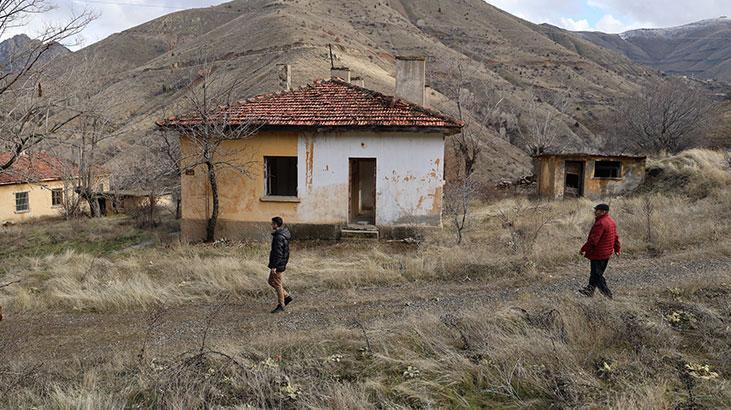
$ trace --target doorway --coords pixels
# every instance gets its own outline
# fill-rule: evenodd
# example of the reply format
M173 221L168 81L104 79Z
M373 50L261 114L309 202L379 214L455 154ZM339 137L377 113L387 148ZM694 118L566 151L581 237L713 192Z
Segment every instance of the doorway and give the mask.
M349 158L350 177L349 202L349 223L363 225L375 225L376 215L376 158Z
M565 175L564 196L575 197L579 197L583 196L584 192L583 182L584 178L584 161L565 161Z

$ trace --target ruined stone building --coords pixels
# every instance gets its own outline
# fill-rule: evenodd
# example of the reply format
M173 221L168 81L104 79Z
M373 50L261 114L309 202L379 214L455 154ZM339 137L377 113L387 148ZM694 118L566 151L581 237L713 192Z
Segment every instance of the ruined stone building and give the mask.
M387 96L351 83L348 69L333 69L332 79L317 81L303 88L258 96L221 109L231 125L254 124L257 128L256 135L246 139L225 141L221 148L228 161L247 164L246 175L231 169L221 169L218 176L220 191L220 211L217 236L231 239L267 238L271 216L282 216L298 238L336 238L355 231L384 236L391 236L401 227L440 226L443 194L445 137L458 132L462 126L460 122L425 107L425 62L419 58L399 58L397 62L396 97ZM181 238L186 241L203 240L212 202L205 166L198 166L182 174L182 207ZM157 123L162 127L177 130L180 134L183 160L193 154L195 150L188 131L202 120L194 115L174 117Z
M634 190L641 184L645 176L646 157L642 156L620 155L603 155L583 153L573 153L569 154L543 154L535 158L537 165L538 193L542 198L583 197L596 198L609 195L614 195Z

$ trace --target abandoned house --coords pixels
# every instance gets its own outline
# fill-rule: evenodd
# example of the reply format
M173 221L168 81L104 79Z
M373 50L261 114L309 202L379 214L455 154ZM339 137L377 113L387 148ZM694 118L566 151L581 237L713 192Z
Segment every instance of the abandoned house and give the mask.
M642 156L620 155L603 155L583 153L571 154L543 154L536 157L538 174L538 195L545 198L582 197L596 198L609 195L614 195L633 190L639 186L644 179L646 158Z
M258 96L224 108L221 115L236 124L255 124L257 133L251 138L225 141L221 147L228 160L248 164L246 175L231 169L221 169L218 176L220 210L216 236L230 238L267 238L271 216L282 216L298 238L318 238L335 239L344 235L394 236L402 227L441 226L445 137L459 132L462 123L425 107L425 62L423 58L397 58L396 97L387 96L351 83L349 70L342 68L334 69L330 80L321 80L297 89ZM212 202L205 166L197 166L181 175L182 205L181 238L187 242L205 238L206 222L211 210ZM200 117L183 115L158 122L159 126L180 132L182 158L189 158L195 149L187 130L200 124Z
M63 161L47 154L39 153L35 154L21 154L9 169L0 172L0 223L14 222L22 222L34 218L57 216L62 214L64 199L67 193L67 186L64 181ZM6 163L11 159L13 154L9 152L0 153L0 163Z

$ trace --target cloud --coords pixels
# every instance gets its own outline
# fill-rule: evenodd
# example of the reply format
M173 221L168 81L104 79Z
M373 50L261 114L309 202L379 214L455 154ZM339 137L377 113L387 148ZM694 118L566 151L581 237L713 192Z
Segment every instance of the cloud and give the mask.
M548 23L572 30L596 30L616 33L631 29L642 28L669 27L680 25L704 19L715 18L725 15L731 16L731 0L568 0L484 0L493 5L517 16L536 23Z
M592 7L598 8L614 15L626 17L628 21L649 23L656 27L667 27L680 25L704 19L715 18L725 15L731 15L731 1L727 0L640 0L587 0L587 4Z
M560 26L569 30L576 31L587 31L593 29L587 19L578 20L578 21L571 18L560 18Z
M607 14L602 17L596 24L595 26L597 30L607 33L620 33L628 30L630 28L621 21L617 19L611 14Z
M29 17L23 26L14 28L5 33L4 38L21 33L25 33L32 36L41 32L48 26L62 24L73 16L86 11L94 13L97 17L84 31L78 38L70 39L66 45L74 49L94 43L114 33L120 32L161 16L181 10L211 6L225 2L225 0L155 0L151 1L141 0L125 0L121 1L101 0L54 0L54 10L41 14Z

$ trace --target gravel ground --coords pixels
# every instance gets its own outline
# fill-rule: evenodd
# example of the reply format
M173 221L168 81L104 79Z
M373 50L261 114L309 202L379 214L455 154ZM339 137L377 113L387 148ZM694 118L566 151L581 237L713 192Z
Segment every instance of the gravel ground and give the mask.
M258 345L285 335L313 336L337 328L353 328L356 319L367 328L376 322L396 323L400 318L431 314L440 315L470 308L504 304L530 297L581 297L575 292L588 281L588 264L566 266L522 280L522 284L468 279L448 282L415 282L389 286L367 287L341 290L325 289L310 289L295 293L295 300L286 314L273 316L269 313L275 296L254 298L218 306L202 305L187 305L168 309L154 327L149 340L149 349L159 354L180 352L198 345L207 318L216 307L221 308L211 323L209 335L212 343L250 343ZM65 361L76 358L104 360L112 352L124 355L135 354L143 343L151 316L150 312L132 311L112 314L68 312L34 313L15 315L8 312L7 320L0 322L0 341L5 341L4 352L17 360L40 361ZM664 289L680 282L698 281L717 276L731 279L731 259L682 261L682 254L665 258L612 261L606 275L609 285L617 298L656 287Z

